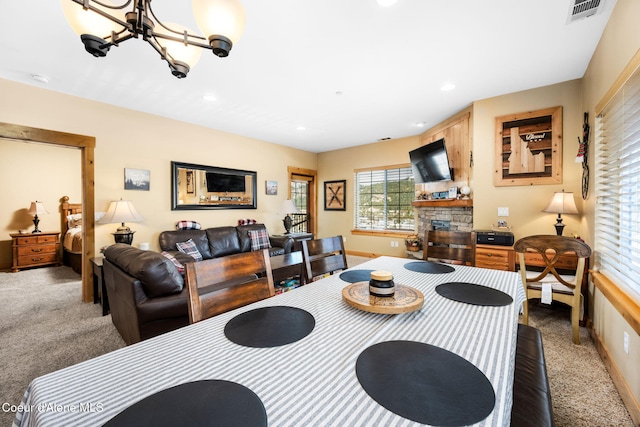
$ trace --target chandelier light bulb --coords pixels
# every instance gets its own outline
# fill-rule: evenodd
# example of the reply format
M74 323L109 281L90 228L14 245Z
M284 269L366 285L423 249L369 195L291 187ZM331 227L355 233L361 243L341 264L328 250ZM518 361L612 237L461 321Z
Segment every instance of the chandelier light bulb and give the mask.
M241 3L237 0L192 0L192 7L195 19L198 26L201 31L208 39L216 55L223 57L227 56L233 44L237 42L243 33L246 17L245 11Z
M61 0L61 5L65 16L68 22L77 35L81 36L85 34L96 36L102 38L109 36L113 31L118 32L124 28L115 22L92 11L83 9L82 5L69 0ZM106 11L113 16L114 10L96 6L101 10ZM117 17L124 21L124 12L120 12ZM114 5L113 1L105 0L102 1L106 4Z

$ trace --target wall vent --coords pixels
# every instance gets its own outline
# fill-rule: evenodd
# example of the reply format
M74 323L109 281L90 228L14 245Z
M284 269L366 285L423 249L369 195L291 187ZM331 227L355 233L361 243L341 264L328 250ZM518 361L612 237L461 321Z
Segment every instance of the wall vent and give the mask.
M568 21L567 19L567 23L569 23L589 17L597 13L601 12L604 7L605 0L571 0Z

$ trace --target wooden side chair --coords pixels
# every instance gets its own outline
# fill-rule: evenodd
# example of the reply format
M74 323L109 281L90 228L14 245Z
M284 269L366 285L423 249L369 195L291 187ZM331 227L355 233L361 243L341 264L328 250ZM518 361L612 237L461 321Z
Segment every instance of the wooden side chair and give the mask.
M342 236L337 236L319 239L302 241L303 262L305 266L305 273L307 282L312 281L314 277L326 274L332 274L337 271L348 269L346 256Z
M274 285L268 249L258 251L248 252L196 262L186 264L185 279L188 290L188 307L190 323L194 323L231 310L275 295Z
M437 230L426 230L424 235L423 252L423 260L436 260L447 263L475 266L476 248L476 232L453 231Z
M590 247L582 241L571 237L552 235L536 235L523 238L517 241L514 246L518 259L522 282L525 289L526 298L523 309L523 322L528 325L528 299L543 298L543 289L548 283L551 293L551 299L571 306L571 321L573 333L573 342L579 345L579 326L580 314L583 303L583 297L581 290L586 260L590 257L592 252ZM566 264L559 267L558 262L563 255L573 255L577 257L577 263L575 270L567 271ZM533 257L543 260L545 267L540 271L532 271L530 264Z

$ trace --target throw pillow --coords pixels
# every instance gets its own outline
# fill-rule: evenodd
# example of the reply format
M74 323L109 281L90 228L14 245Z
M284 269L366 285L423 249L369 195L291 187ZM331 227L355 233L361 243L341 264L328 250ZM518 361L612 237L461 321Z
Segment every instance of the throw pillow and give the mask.
M195 243L192 239L188 239L188 240L184 242L180 242L176 243L176 246L179 251L185 253L193 258L197 261L202 261L203 258L197 247Z
M160 253L168 259L175 265L178 270L180 274L184 275L185 269L184 265L177 260L171 253L164 251Z
M82 226L82 214L71 214L67 216L67 220L68 228L77 228Z
M176 229L183 230L200 230L201 226L199 222L193 221L183 220L176 223Z
M271 247L269 238L268 233L266 229L261 229L257 230L250 230L248 231L251 242L251 250L254 251L263 249L267 249Z

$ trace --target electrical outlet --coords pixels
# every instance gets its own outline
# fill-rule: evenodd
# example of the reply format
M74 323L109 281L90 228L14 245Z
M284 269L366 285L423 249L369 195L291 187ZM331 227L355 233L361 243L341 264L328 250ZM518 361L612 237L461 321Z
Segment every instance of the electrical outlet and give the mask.
M623 345L624 352L628 355L629 353L629 336L627 332L625 330L624 334Z
M498 214L496 214L500 217L508 217L509 215L509 208L507 207L498 207Z
M345 242L347 242L347 237L343 236L343 242L347 243Z
M391 241L391 247L399 247L398 245L398 241Z

